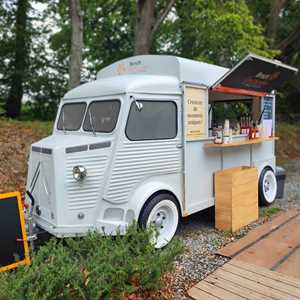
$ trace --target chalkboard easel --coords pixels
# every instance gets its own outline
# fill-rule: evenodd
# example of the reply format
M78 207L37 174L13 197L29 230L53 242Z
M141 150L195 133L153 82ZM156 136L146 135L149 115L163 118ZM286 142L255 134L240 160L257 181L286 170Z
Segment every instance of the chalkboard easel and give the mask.
M13 269L21 265L25 265L30 263L29 250L27 238L26 234L24 213L23 211L20 194L19 192L14 192L12 193L0 194L0 241L1 245L0 250L0 273L8 270Z

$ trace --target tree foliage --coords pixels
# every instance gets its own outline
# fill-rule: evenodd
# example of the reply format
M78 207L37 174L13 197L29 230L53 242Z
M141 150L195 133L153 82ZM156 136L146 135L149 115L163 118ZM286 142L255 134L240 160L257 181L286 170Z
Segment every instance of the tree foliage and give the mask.
M300 2L296 0L258 0L254 1L244 0L176 0L153 34L149 52L153 54L171 54L231 67L240 59L250 52L269 57L277 57L293 65L299 66L300 32ZM29 55L26 68L28 72L23 77L24 95L23 99L30 99L31 103L27 105L35 116L53 118L57 104L68 88L68 73L71 45L71 26L67 0L29 0L30 4L28 29ZM81 74L83 81L92 80L100 69L120 59L133 55L136 36L137 0L80 0L83 13L83 65ZM13 65L15 32L13 26L16 14L16 0L0 0L0 103L6 101L14 68ZM298 98L299 77L289 85L283 94L290 99ZM155 4L155 18L158 18L172 0L157 0ZM270 25L273 29L270 36ZM286 106L286 112L291 108ZM274 9L276 2L279 6Z

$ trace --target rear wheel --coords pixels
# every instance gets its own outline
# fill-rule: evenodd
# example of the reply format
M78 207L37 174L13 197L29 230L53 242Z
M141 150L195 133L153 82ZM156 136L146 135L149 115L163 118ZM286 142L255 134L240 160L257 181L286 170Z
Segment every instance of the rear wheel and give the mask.
M263 205L267 206L272 204L275 200L277 192L277 182L276 177L272 169L268 168L265 168L261 173L259 181L259 196L260 204Z
M152 226L156 227L158 234L158 236L154 238L154 243L156 248L161 248L168 244L171 240L175 234L178 226L179 218L179 211L178 206L176 200L172 195L166 194L160 194L153 197L144 207L140 215L139 224L142 228L146 228Z

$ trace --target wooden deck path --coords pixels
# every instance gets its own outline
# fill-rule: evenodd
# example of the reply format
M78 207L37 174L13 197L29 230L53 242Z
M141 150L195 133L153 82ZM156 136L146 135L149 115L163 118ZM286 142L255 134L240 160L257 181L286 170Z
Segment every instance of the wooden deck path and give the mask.
M269 270L265 268L245 263L236 259L232 259L196 285L188 291L188 295L194 299L199 300L235 300L239 299L260 300L275 300L300 300L300 279L291 277L284 274Z
M300 279L300 211L296 210L291 210L282 213L271 221L263 224L250 232L243 238L227 245L219 250L217 254L231 258L235 258L240 261L261 267Z

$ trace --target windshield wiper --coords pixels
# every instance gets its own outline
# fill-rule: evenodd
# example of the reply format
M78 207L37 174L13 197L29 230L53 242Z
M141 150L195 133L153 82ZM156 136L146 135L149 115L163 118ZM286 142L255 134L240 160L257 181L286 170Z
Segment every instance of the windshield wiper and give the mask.
M88 112L89 110L89 118L91 126L93 133L93 135L96 135L95 129L92 116L91 114L91 110L89 108Z

